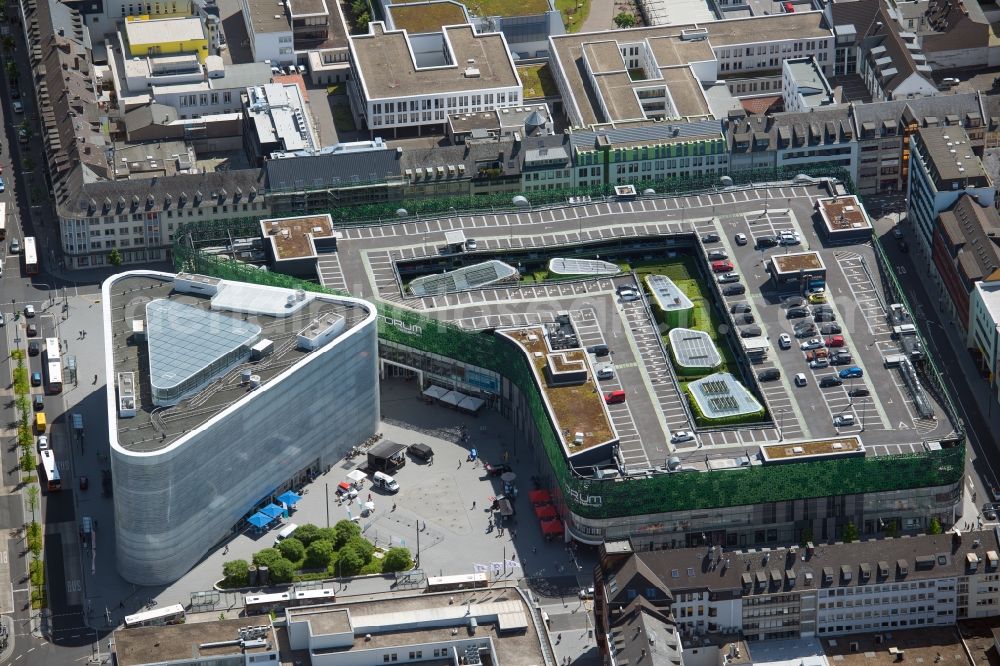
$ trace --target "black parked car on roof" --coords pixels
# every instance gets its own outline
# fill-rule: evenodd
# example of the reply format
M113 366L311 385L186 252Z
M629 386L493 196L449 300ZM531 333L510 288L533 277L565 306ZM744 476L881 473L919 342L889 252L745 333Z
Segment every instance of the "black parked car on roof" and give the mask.
M800 307L796 307L794 308L790 308L786 313L786 318L790 319L803 318L808 316L809 312L806 308Z
M746 290L745 285L741 284L732 284L725 286L722 290L723 296L732 296L741 295L745 294Z
M762 382L768 381L772 381L776 380L780 378L780 370L776 368L771 368L760 371L757 376L758 380Z

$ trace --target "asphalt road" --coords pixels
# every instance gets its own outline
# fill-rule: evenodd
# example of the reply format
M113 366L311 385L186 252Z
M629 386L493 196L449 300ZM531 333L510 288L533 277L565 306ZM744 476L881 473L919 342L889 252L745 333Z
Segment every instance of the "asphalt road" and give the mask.
M41 335L53 335L59 312L53 301L60 293L96 292L102 274L74 275L71 281L52 273L58 269L58 231L44 176L44 161L35 101L28 85L31 79L21 25L12 23L11 32L16 47L2 58L16 57L24 115L15 115L10 105L12 85L7 76L0 77L0 115L3 121L3 138L0 159L6 190L0 197L7 205L7 242L3 243L0 255L5 257L5 269L0 284L0 309L8 319L7 326L18 326L24 320L14 321L11 315L29 302L41 313L36 319ZM52 538L59 539L59 535L46 536L46 559L52 631L41 639L31 633L30 604L23 536L11 531L23 526L22 499L16 447L9 444L0 448L5 491L12 494L0 494L0 530L5 530L14 594L15 641L10 663L47 665L76 663L97 653L97 634L84 626L82 608L66 606L61 544L53 544ZM9 239L36 236L43 271L39 276L23 275L19 256L6 257L9 251ZM45 522L75 521L72 492L50 496L43 494L39 511ZM11 374L10 341L17 337L22 348L28 343L22 328L18 333L8 329L1 335L0 374L8 387ZM16 127L25 120L32 126L31 140L25 147L17 142ZM0 406L0 416L6 424L15 421L12 406L5 400ZM46 397L47 408L54 416L61 411L61 398ZM33 358L32 370L40 369L38 358ZM31 207L32 187L38 205ZM106 639L101 651L107 656Z

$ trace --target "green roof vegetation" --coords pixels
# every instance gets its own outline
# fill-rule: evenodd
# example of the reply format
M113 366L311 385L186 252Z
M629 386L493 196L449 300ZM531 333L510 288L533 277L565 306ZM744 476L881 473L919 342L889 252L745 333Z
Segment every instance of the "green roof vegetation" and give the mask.
M552 76L549 63L542 64L524 65L516 67L522 82L525 100L555 96L559 96L558 88Z
M451 25L462 24L466 22L465 14L460 6L449 2L434 2L415 6L401 5L394 5L389 7L395 26L400 29L404 29L411 33L423 33L440 31L443 25Z
M511 17L516 16L528 16L542 14L550 10L547 0L462 0L464 4L470 13L480 17L495 16ZM418 2L421 0L393 0L397 3Z

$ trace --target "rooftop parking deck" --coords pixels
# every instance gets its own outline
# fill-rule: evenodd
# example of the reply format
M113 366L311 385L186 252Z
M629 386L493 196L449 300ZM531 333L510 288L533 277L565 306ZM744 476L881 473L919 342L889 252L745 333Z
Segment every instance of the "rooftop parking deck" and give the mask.
M798 443L858 435L868 457L893 456L925 451L924 443L953 436L955 429L936 392L927 391L934 418L920 418L898 369L885 369L882 357L899 351L884 312L893 297L886 294L873 248L863 242L829 245L815 225L815 201L832 198L830 190L818 185L786 185L769 188L736 188L709 194L673 198L641 197L633 201L590 202L542 210L457 216L344 230L335 268L321 259L320 280L331 285L350 284L361 295L383 298L474 330L534 326L553 321L558 311L568 311L582 328L581 344L608 343L614 355L601 361L616 365L616 379L600 382L600 392L627 388L630 414L612 419L624 449L635 451L634 466L660 466L666 455L677 454L685 464L709 469L758 452L761 445L780 441ZM728 329L742 326L728 310L744 301L769 346L766 359L750 366L740 380L765 405L770 422L753 429L706 429L697 433L697 441L671 445L669 433L695 429L677 386L677 377L661 347L661 330L644 307L644 300L625 302L615 293L618 286L644 291L628 273L614 278L594 276L554 282L488 286L478 290L415 298L401 292L394 263L434 255L446 232L461 229L478 240L477 256L492 252L511 261L517 252L553 251L564 257L568 249L581 245L596 247L592 258L634 266L664 253L641 246L639 240L658 239L680 256L694 253L693 236L715 231L723 239L704 248L726 250L747 291L744 295L719 297L706 275L706 310ZM787 319L789 290L779 291L763 268L773 257L782 262L803 252L818 253L805 261L826 267L826 305L834 321L816 323L816 332L807 337L826 337L819 327L830 323L842 328L843 346L831 348L851 354L851 362L828 368L809 368L794 325L812 321L813 303L803 319ZM753 239L762 235L777 236L783 231L798 232L801 246L755 249ZM863 375L823 389L818 382L856 365ZM755 374L770 367L781 371L778 380L757 383ZM836 427L833 421L840 413L854 415L854 425ZM781 350L777 340L782 333L792 338L791 349ZM733 240L736 233L745 233L752 241L744 247ZM797 387L793 380L801 372L807 385ZM588 397L599 413L598 393ZM572 433L581 430L567 424L561 430ZM740 354L740 338L729 345Z

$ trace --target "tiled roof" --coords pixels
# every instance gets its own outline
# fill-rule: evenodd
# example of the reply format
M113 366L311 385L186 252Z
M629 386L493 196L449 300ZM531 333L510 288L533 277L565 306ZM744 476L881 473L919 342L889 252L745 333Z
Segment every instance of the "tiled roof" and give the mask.
M830 8L834 30L839 26L853 26L857 35L861 36L867 33L869 28L872 24L879 9L880 0L842 0L833 3Z
M787 587L785 577L794 577L794 589L808 588L806 573L811 575L813 589L862 586L885 582L922 580L960 576L967 573L967 555L979 556L978 572L987 571L987 553L996 555L1000 548L996 529L963 533L958 541L953 533L818 545L810 556L805 549L790 550L786 548L758 551L740 551L724 550L718 547L684 548L637 552L630 557L640 559L653 571L658 573L675 595L687 591L705 590L741 594L774 592L773 571L778 573L778 588ZM607 582L615 575L617 590L627 589L630 577L608 572L604 577ZM879 563L887 564L884 575L878 574ZM833 571L832 580L824 581L826 571ZM748 591L744 585L748 576L753 583ZM842 570L852 572L850 578L841 575ZM862 568L870 572L867 577L861 574ZM765 581L762 590L758 580Z
M970 195L962 195L952 207L940 214L941 228L944 237L951 245L967 279L971 281L981 280L1000 268L1000 215L993 206L980 206Z
M740 100L740 104L747 113L753 115L762 115L767 113L777 106L780 106L783 102L782 96L770 96L768 97L762 97L748 98Z
M927 23L935 32L923 36L922 43L923 49L929 53L962 49L981 48L990 45L991 29L990 24L976 0L930 0L926 9Z

